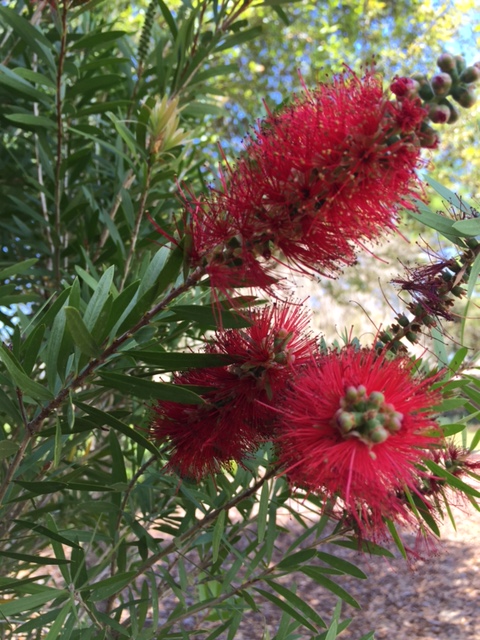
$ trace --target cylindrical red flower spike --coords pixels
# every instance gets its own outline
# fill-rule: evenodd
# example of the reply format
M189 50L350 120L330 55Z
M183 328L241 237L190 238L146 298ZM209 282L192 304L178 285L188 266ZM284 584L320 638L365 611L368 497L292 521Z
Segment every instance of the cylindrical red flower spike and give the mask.
M151 436L159 442L168 441L172 449L169 466L179 472L181 476L199 479L208 474L213 474L232 461L240 462L274 434L277 417L268 407L279 403L295 371L313 358L316 352L316 341L305 332L309 319L299 305L283 303L251 312L251 326L246 328L218 331L206 352L229 356L235 363L225 367L192 370L179 375L174 379L177 384L199 385L211 389L201 395L207 404L198 406L184 405L172 402L160 402L153 408L154 416L151 427Z
M234 250L239 269L248 263L247 254L267 260L272 256L303 271L334 274L342 267L354 262L357 247L394 228L399 209L412 206L410 196L419 196L416 170L421 164L418 134L426 113L417 98L402 97L401 101L391 102L382 89L381 81L370 71L362 79L349 72L311 91L306 90L278 112L270 113L258 126L236 166L230 167L222 177L222 189L212 192L208 198L192 203L191 209L199 206L204 213L192 226L192 237L200 238L208 225L220 246L227 247L233 236L237 245ZM195 265L202 259L210 264L210 259L197 239ZM227 259L233 280L235 262ZM224 235L218 231L223 224Z
M356 521L360 531L379 539L386 533L385 518L410 524L414 518L405 498L405 489L418 495L418 464L431 456L432 447L441 443L439 429L432 417L433 407L439 402L440 394L431 390L431 381L413 375L411 360L407 358L390 359L371 350L349 346L340 351L332 351L304 369L294 385L288 392L280 412L282 416L277 438L279 459L291 484L333 499L337 498L348 516Z

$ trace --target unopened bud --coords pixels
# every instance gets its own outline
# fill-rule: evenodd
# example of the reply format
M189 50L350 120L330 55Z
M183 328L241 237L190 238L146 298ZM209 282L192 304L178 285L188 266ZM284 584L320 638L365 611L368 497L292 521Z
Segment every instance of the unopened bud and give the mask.
M452 84L452 80L451 76L447 73L441 73L434 75L431 81L431 86L433 91L436 96L446 96L449 92L451 88Z
M429 149L433 149L437 147L439 143L439 137L436 131L431 127L425 123L422 123L420 132L418 135L421 147Z
M458 109L447 99L443 99L445 100L442 100L441 104L447 106L450 112L450 115L448 121L447 119L447 124L453 124L458 121L458 120L460 116Z
M423 100L427 102L431 101L434 97L434 93L430 84L427 80L424 84L421 84L419 91L419 95Z
M431 121L436 124L441 124L446 123L449 121L451 113L449 108L447 105L431 104L428 115Z
M466 67L466 63L465 58L461 55L456 55L455 57L456 67L457 73L460 74L463 72Z
M437 66L444 72L448 72L454 70L456 67L456 62L454 56L446 52L440 55L437 60Z
M343 411L339 411L336 417L337 423L343 433L347 433L355 428L356 424L355 418L353 414L348 412Z
M379 425L369 432L368 436L371 441L376 444L381 443L387 440L389 436L388 432L383 426Z
M472 66L466 67L460 76L460 81L466 83L472 83L477 82L480 78L480 66Z
M345 395L345 399L350 402L354 402L356 401L358 396L357 389L357 388L353 386L349 386L346 390Z
M187 138L187 134L179 126L179 119L178 98L174 98L170 100L165 96L158 102L152 108L148 124L150 135L150 152L156 155L169 150L185 142Z
M375 407L379 407L383 404L385 400L385 395L381 392L375 391L370 394L369 399L369 403Z
M452 94L453 98L464 108L470 108L475 104L476 100L476 94L475 96L473 85L462 85L453 88Z
M415 79L407 77L396 77L390 86L390 90L399 98L410 97L416 94L420 88L420 83L415 80Z

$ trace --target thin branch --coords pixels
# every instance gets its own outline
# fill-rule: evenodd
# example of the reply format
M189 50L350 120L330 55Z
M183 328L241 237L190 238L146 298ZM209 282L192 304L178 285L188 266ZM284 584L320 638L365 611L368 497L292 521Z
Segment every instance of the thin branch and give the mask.
M109 213L110 220L114 220L122 201L122 191L129 189L135 179L135 175L132 170L129 170L126 175L122 184L116 196ZM99 242L96 251L94 255L93 262L97 260L109 236L109 227L106 225L101 234Z
M132 580L136 579L151 567L163 557L175 551L179 550L179 546L215 520L222 511L227 511L234 507L243 500L249 497L258 491L263 485L268 480L275 476L278 471L278 466L273 468L248 489L234 497L227 503L205 515L203 519L199 521L163 549L156 554L152 555L138 570Z
M68 0L63 0L61 11L61 27L62 29L56 81L56 113L57 135L57 153L55 171L54 215L55 242L56 246L53 256L55 282L60 283L60 254L62 246L61 227L61 199L62 195L61 180L61 168L63 156L62 150L64 139L63 121L62 114L63 108L62 79L65 59L66 55L67 35L67 8Z
M146 203L149 192L152 174L152 161L150 157L147 164L147 173L145 179L145 185L140 200L134 229L128 254L125 263L124 272L120 286L120 290L122 290L126 281L131 263L136 247L140 231L141 223L143 219L145 212Z

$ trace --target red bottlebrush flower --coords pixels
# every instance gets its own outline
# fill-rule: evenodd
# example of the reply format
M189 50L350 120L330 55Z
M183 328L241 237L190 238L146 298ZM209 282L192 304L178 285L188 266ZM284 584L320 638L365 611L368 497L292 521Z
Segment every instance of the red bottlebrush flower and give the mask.
M381 81L370 72L360 79L349 71L329 84L323 84L313 91L306 91L277 113L269 113L246 145L244 156L220 176L221 188L186 205L192 221L189 230L193 246L190 253L192 265L201 266L210 274L213 286L223 289L245 285L269 288L275 282L267 269L270 258L290 263L302 271L335 274L342 267L355 261L356 249L366 241L376 240L383 232L395 229L397 212L400 208L411 207L411 196L418 196L418 182L415 170L421 165L419 135L426 113L417 98L391 102L383 91Z
M381 81L371 73L360 79L352 73L346 73L329 84L325 84L294 99L293 103L276 113L269 113L247 145L245 155L231 172L225 191L217 194L217 203L223 201L223 207L241 233L249 233L249 244L273 251L277 247L288 261L307 271L334 272L341 266L355 261L355 247L367 240L375 240L384 230L394 229L398 208L411 207L410 197L419 193L415 170L420 164L420 148L416 134L426 113L415 101L403 100L401 105L390 102L382 90Z
M267 406L279 402L292 376L292 372L312 358L316 350L316 342L304 332L309 319L297 305L282 304L251 312L252 325L246 329L218 331L212 343L207 348L207 352L229 356L235 363L225 367L192 370L176 376L175 383L197 385L212 389L201 395L207 404L198 406L184 405L172 402L159 402L153 409L155 416L151 426L151 436L158 441L168 440L173 448L169 466L179 472L181 476L199 479L208 474L213 474L232 461L239 462L272 436L275 428L275 415Z
M225 292L236 287L257 287L272 294L272 286L278 281L270 273L271 269L247 241L248 235L243 234L235 224L235 220L226 216L223 205L213 193L210 198L198 199L186 204L190 216L188 232L191 243L188 249L190 262L193 267L202 267L210 279L210 283L213 288Z
M356 522L360 531L379 539L386 533L385 518L407 523L412 522L413 515L404 496L405 488L418 495L418 463L431 456L430 448L441 440L434 434L437 426L432 417L432 408L439 400L440 394L430 390L431 382L414 376L411 362L406 358L388 359L372 350L365 349L357 350L351 345L340 352L333 351L305 369L285 398L281 409L282 421L277 439L280 460L291 483L330 498L339 498L347 516Z

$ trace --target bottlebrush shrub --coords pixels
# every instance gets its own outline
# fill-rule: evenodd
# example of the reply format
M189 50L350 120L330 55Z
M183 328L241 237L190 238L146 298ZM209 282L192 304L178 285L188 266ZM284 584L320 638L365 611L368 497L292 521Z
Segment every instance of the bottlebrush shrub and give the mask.
M472 353L465 345L450 354L441 335L457 312L453 302L473 296L479 271L478 218L474 209L438 184L441 197L452 203L454 215L435 215L425 204L428 192L415 171L424 164L422 148L439 143L428 99L444 104L421 80L395 80L391 92L373 69L360 76L349 70L299 94L257 123L238 160L224 163L219 188L202 195L198 169L206 157L199 141L211 131L211 120L203 121L207 97L219 91L218 74L229 72L225 60L259 31L247 25L252 14L263 22L267 5L203 0L169 10L166 2L149 1L138 43L115 22L115 3L47 1L0 3L0 93L2 101L1 175L0 352L0 635L3 640L114 640L235 639L238 629L248 638L332 640L350 623L317 609L309 597L314 583L354 606L360 606L342 585L342 576L365 577L358 568L324 549L331 541L372 553L389 554L383 543L404 554L405 531L417 531L423 541L438 533L444 514L480 495L467 481L479 472L473 452L480 439L474 435L469 450L450 439L477 415L480 385L474 375L459 375ZM365 246L398 227L402 210L445 237L446 259L410 270L397 284L406 300L372 343L327 344L309 328L308 305L286 297L291 271L277 263L319 276L339 274ZM472 83L469 67L452 78L452 99ZM433 354L426 343L420 359L409 347L434 333ZM259 630L252 631L252 612L259 612Z

